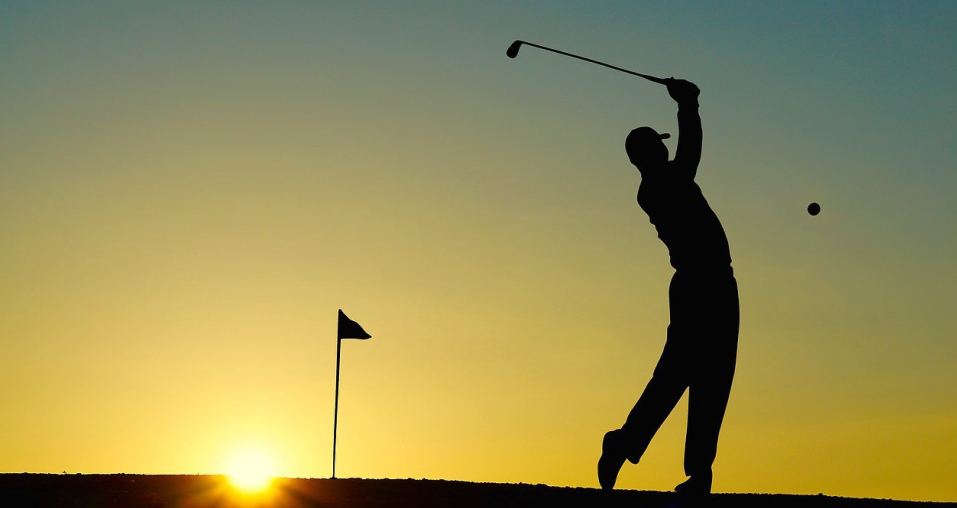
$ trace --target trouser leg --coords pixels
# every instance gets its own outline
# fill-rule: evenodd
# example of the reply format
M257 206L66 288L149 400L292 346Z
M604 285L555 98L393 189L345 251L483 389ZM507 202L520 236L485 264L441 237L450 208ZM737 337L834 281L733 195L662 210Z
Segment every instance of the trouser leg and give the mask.
M682 359L684 352L680 350L678 341L672 339L673 326L669 326L669 337L652 377L642 394L629 414L622 428L625 432L627 445L626 456L630 462L637 463L641 457L655 434L677 403L688 386L687 375Z
M736 285L732 279L729 283L718 286L711 303L698 322L699 329L697 334L702 340L700 346L689 360L689 366L694 373L689 381L689 406L684 467L688 476L703 475L710 477L712 465L715 459L719 432L727 406L735 370L739 321L739 311Z
M715 360L724 363L707 370L707 374L693 380L689 387L688 420L684 464L685 472L688 476L703 474L710 476L712 464L715 460L719 433L729 398L734 372L734 356L729 359Z

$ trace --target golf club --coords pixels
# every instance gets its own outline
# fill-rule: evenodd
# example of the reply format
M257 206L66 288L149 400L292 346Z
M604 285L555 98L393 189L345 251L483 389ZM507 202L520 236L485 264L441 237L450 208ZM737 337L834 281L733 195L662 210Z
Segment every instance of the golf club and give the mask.
M574 58L592 63L637 76L641 77L650 81L661 84L666 84L666 80L661 78L635 72L588 58L547 47L521 40L516 40L507 48L506 55L510 58L515 58L518 54L520 48L522 44Z

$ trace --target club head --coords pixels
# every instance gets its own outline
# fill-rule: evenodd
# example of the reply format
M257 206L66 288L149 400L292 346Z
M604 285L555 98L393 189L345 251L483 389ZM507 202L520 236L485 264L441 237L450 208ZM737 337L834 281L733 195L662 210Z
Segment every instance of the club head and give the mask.
M523 41L519 40L515 40L507 49L506 54L509 58L515 58L518 54L521 45L522 45Z

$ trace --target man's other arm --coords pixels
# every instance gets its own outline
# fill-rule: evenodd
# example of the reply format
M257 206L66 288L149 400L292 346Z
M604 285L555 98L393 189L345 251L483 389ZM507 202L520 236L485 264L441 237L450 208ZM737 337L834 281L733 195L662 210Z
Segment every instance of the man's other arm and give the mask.
M679 137L674 160L676 169L687 172L689 177L694 179L701 156L702 146L702 130L701 121L698 111L698 96L700 91L696 85L688 81L670 78L666 80L669 94L678 104L678 116Z

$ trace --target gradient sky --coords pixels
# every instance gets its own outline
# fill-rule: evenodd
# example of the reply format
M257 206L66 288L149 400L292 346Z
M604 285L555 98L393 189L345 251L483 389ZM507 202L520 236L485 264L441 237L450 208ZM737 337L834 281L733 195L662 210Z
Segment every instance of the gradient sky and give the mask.
M738 370L715 466L715 491L825 494L957 501L957 35L955 2L131 2L0 2L0 472L217 473L238 449L265 449L282 476L330 475L337 308L362 324L374 339L344 342L338 461L339 476L455 479L596 487L595 465L603 432L619 426L650 376L664 343L670 270L666 251L634 199L639 177L623 153L626 132L642 124L675 133L675 105L659 85L526 47L515 61L503 54L514 38L526 39L655 75L683 77L700 84L705 143L697 180L728 232L743 304ZM620 486L668 491L681 480L686 409L683 400L638 466L625 466ZM816 218L804 210L814 200L824 209Z

